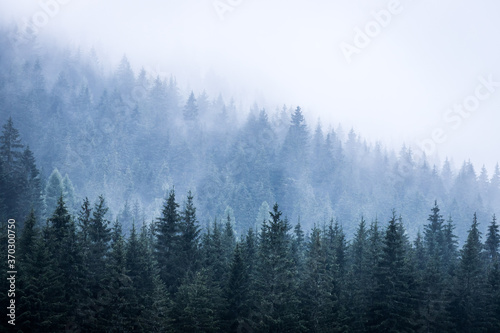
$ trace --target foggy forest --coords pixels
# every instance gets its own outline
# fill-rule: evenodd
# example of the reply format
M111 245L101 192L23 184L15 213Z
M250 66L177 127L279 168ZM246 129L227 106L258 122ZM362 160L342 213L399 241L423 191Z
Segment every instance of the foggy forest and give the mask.
M3 231L8 229L11 220L16 220L16 331L29 332L500 332L500 236L495 214L500 206L500 169L497 163L493 171L467 160L454 163L447 158L437 164L402 142L397 150L366 138L354 129L309 118L307 107L286 104L272 109L243 105L231 96L187 89L176 82L176 72L164 77L146 70L134 70L126 55L109 71L95 50L75 47L41 47L35 39L10 48L12 31L4 28L0 33L0 216ZM3 310L10 306L6 291L1 293ZM1 232L2 249L8 241L8 232ZM10 280L2 278L3 290L8 291ZM4 316L2 324L5 331L11 327Z

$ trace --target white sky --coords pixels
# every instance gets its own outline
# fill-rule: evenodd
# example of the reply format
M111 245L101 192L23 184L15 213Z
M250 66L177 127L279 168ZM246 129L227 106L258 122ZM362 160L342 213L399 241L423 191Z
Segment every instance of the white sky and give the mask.
M21 23L23 19L43 17L44 4L52 4L45 11L53 14L39 30L40 38L55 36L66 43L88 49L93 45L105 52L115 65L125 53L136 70L142 67L164 74L176 76L182 88L199 92L204 88L214 96L221 90L226 97L233 95L237 101L248 103L258 100L260 106L273 109L284 104L303 107L311 127L320 116L324 127L341 123L346 131L351 127L370 141L379 140L398 149L403 142L412 146L425 139L431 139L433 130L439 127L447 138L436 143L436 150L442 161L446 155L455 159L457 168L462 160L470 158L478 170L484 163L490 171L500 158L500 86L494 89L467 118L449 113L449 121L444 119L447 109L466 100L472 101L480 76L500 82L500 3L494 0L473 2L462 0L421 1L411 0L345 0L341 1L309 0L266 1L262 0L147 0L143 1L87 0L0 0L0 20ZM343 42L353 45L356 26L363 30L374 21L373 11L387 10L392 3L399 3L398 11L371 41L369 45L353 55L349 65L339 45ZM233 6L221 18L215 7L215 3ZM484 87L479 92L489 92Z

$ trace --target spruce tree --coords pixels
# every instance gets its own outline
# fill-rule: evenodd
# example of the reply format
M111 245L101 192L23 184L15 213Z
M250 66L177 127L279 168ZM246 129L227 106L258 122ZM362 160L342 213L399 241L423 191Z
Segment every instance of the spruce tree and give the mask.
M485 317L486 317L485 300L484 268L482 260L482 255L483 245L480 240L481 236L478 227L477 217L475 212L470 230L467 239L460 253L460 264L458 269L457 280L454 297L450 305L450 311L453 317L455 328L458 332L479 332L484 330L486 326Z
M220 308L222 304L220 288L211 280L208 273L203 269L186 276L176 294L175 299L171 313L173 330L177 332L219 332L221 327L220 316Z
M199 246L200 230L196 216L196 208L193 202L193 197L190 191L189 192L183 210L180 215L180 236L179 240L180 260L183 264L181 268L183 272L182 277L188 272L194 272L199 266Z
M418 326L416 322L417 304L414 293L415 287L413 273L409 264L406 249L404 236L401 232L401 222L398 222L394 211L387 227L383 245L382 254L375 274L376 286L373 296L373 303L370 309L370 320L369 322L370 330L388 332L412 332L417 330Z
M500 256L500 236L499 227L496 221L496 217L497 216L493 215L491 224L488 227L488 232L486 238L485 245L486 255L488 263L494 263L498 261Z
M445 300L445 284L447 276L445 275L444 266L442 262L444 254L446 250L443 228L444 219L439 213L439 209L436 200L431 214L428 219L429 223L424 226L424 243L426 264L423 274L422 288L423 298L421 314L423 319L425 330L429 332L439 332L446 329L443 318L446 317Z
M258 330L263 331L296 331L300 327L299 323L298 308L296 272L291 254L291 250L290 237L288 233L291 228L286 220L281 218L282 213L277 204L274 204L270 220L262 225L260 239L258 268L256 285L258 296L257 306L261 321Z
M362 331L366 329L366 325L367 319L366 314L369 308L370 292L371 270L369 262L369 231L366 227L366 223L363 217L362 217L355 234L350 251L351 263L352 261L347 287L350 288L352 295L351 307L349 311L351 315L352 329Z
M308 331L317 332L327 332L341 331L346 329L340 317L338 296L333 292L335 289L335 282L332 274L328 271L327 252L322 239L320 230L314 226L311 233L310 239L307 246L303 278L300 282L299 294L300 300L300 311L303 324Z
M193 122L197 120L198 118L198 108L196 99L193 92L192 91L187 101L183 111L184 120L186 121Z
M228 282L224 289L224 303L225 301L224 318L226 331L237 332L245 328L251 327L252 323L248 321L251 305L249 297L250 297L250 278L248 268L239 242L237 243L235 248L233 257L229 267L229 273Z
M52 172L48 179L45 189L45 200L47 213L50 217L50 214L56 209L57 203L58 198L64 195L63 180L57 168L52 171Z
M3 190L9 189L7 193L2 193L1 203L4 205L5 215L3 218L14 218L19 221L22 221L26 216L21 215L26 215L26 211L22 211L27 207L19 207L19 201L22 197L24 186L19 186L20 184L24 184L23 179L25 175L23 174L22 169L23 145L20 138L18 130L14 127L13 122L10 116L3 128L3 130L0 136L0 159L2 162L2 180L6 186Z
M24 218L28 215L30 209L32 208L36 216L41 219L44 214L45 208L43 198L43 194L41 176L38 169L37 170L35 159L28 145L24 151L21 160L21 171L20 180L17 185L22 191L19 198L18 204L20 216Z
M175 200L175 192L172 188L163 206L161 217L156 220L155 227L155 244L154 253L158 265L160 277L168 291L173 294L180 284L182 277L182 272L180 254L181 249L180 236L181 229L180 222L180 216L178 212L178 205Z

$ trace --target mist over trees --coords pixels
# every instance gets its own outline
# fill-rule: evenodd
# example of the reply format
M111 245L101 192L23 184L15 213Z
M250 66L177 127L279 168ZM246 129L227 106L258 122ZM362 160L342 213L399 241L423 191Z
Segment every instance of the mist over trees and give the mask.
M4 125L11 116L18 133L6 128L3 137L3 167L10 176L1 181L14 181L13 164L20 164L23 155L26 169L36 155L38 164L26 181L38 192L41 185L44 203L35 204L37 217L45 217L53 210L62 187L70 212L77 210L77 202L87 196L106 195L113 216L127 216L123 222L125 231L130 231L132 211L149 221L159 213L164 195L175 185L180 194L192 190L203 226L215 217L222 218L228 208L234 213L235 230L239 233L260 224L259 209L278 201L290 221L307 227L336 218L350 236L354 233L354 223L362 216L373 219L394 208L405 218L405 228L414 237L426 221L425 208L438 200L446 217L452 216L460 236L465 235L469 218L474 211L482 219L488 219L500 202L500 168L490 176L485 168L477 169L467 160L456 170L447 159L440 165L432 165L423 157L415 156L404 144L397 153L377 143L367 143L356 131L307 123L300 107L284 107L273 110L264 110L255 105L250 111L237 108L232 100L226 100L221 96L208 96L205 92L181 91L174 77L164 78L142 70L135 74L125 55L113 72L105 72L95 51L53 49L49 51L37 46L36 42L22 44L17 48L10 47L9 32L3 31L0 37L1 50L0 63L5 70L0 73L0 119ZM22 150L16 140L20 132L25 143L26 152ZM26 208L21 208L16 218L23 219L27 214ZM18 200L14 195L6 200ZM242 121L241 114L248 114Z
M18 237L18 328L23 331L190 332L443 332L500 331L500 235L495 213L500 203L500 167L491 175L466 161L456 170L447 158L442 165L433 165L403 145L397 153L378 143L370 144L354 131L308 123L300 106L242 110L231 100L201 92L180 90L175 79L152 75L143 69L135 73L125 55L113 72L105 72L95 51L44 49L33 42L12 49L7 31L0 32L0 101L0 222L4 228L7 220L15 218ZM8 301L5 293L1 294L1 305ZM0 242L7 243L7 234L2 233Z

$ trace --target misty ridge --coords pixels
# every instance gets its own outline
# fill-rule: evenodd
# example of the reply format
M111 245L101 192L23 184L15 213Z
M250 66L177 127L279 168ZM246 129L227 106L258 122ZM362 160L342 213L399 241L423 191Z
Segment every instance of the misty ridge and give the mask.
M477 332L499 332L500 324L500 235L495 213L500 205L500 169L497 163L492 174L468 160L455 165L450 159L434 163L403 144L395 151L378 142L369 142L357 131L309 119L308 105L287 105L271 108L234 99L224 91L213 93L221 84L195 90L178 83L175 71L166 75L149 70L148 64L131 64L126 56L112 66L95 49L83 50L17 34L15 29L0 29L0 228L0 242L8 247L0 303L9 312L0 327L12 327L21 332ZM309 89L322 85L311 81ZM386 122L399 126L392 118Z
M352 129L334 128L328 124L306 122L307 107L285 106L270 110L261 109L256 103L248 111L226 96L210 96L203 91L184 90L177 85L174 72L170 77L161 77L143 70L134 72L126 57L110 72L105 71L96 52L77 49L47 48L35 40L10 48L9 31L0 32L0 66L4 69L0 74L0 123L5 124L10 116L23 141L32 150L41 173L42 189L47 188L53 177L63 179L72 192L68 205L71 212L76 214L85 196L93 200L102 194L110 208L109 219L118 218L127 232L135 221L152 221L159 215L166 194L172 189L183 199L191 189L201 226L208 226L214 219L223 220L229 213L239 236L250 228L258 228L274 203L278 203L292 225L299 222L306 229L336 220L348 235L352 235L361 218L385 223L392 209L400 214L409 236L413 239L427 221L428 209L437 201L444 216L453 220L460 240L464 242L473 214L477 213L479 228L483 233L500 203L500 172L498 164L492 175L466 160L456 168L448 159L434 166L423 156L416 156L403 143L399 151L392 151L381 144L368 142ZM56 207L54 199L40 210L40 217L46 217Z

